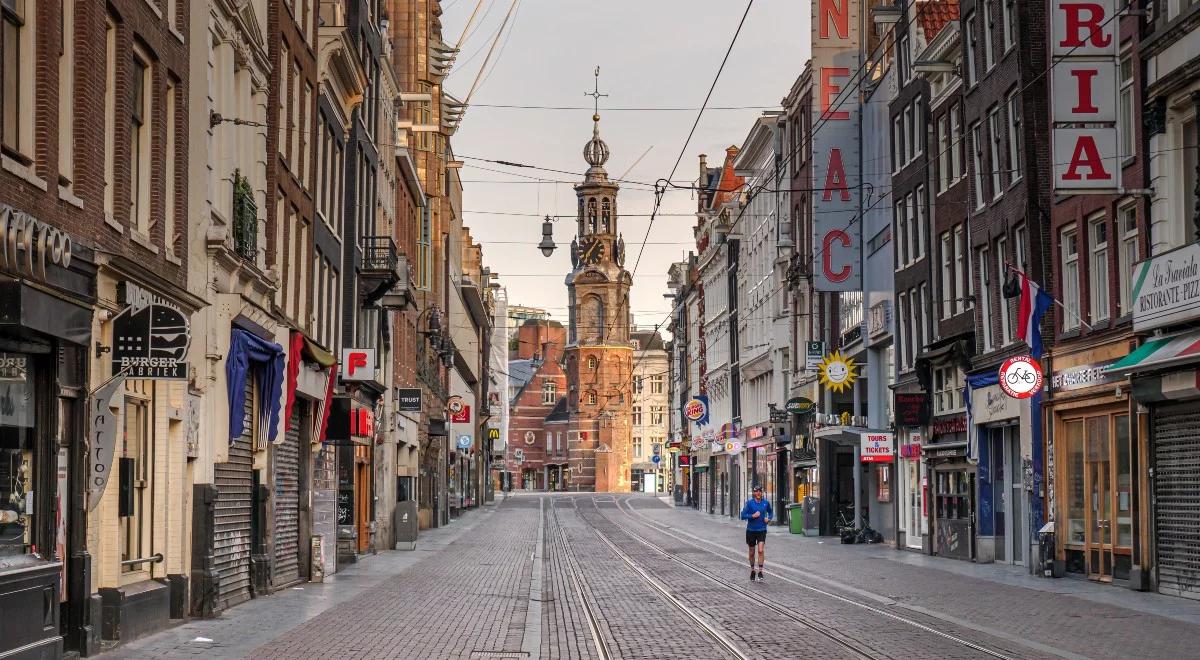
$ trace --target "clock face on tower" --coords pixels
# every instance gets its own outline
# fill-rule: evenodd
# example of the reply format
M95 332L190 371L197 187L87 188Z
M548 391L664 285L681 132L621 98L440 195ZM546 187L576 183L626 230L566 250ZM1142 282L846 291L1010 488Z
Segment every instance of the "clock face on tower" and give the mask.
M598 238L591 238L585 240L580 247L580 254L582 261L591 264L596 264L604 258L606 248L604 242Z

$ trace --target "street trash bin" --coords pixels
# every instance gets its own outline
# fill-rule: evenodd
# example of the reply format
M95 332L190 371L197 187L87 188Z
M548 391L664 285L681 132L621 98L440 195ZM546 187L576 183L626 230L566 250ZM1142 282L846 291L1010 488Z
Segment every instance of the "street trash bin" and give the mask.
M793 534L803 534L803 505L794 503L786 506L789 523L789 531Z
M1055 540L1054 521L1046 523L1038 532L1039 542L1039 565L1044 577L1054 577L1055 548L1056 544Z

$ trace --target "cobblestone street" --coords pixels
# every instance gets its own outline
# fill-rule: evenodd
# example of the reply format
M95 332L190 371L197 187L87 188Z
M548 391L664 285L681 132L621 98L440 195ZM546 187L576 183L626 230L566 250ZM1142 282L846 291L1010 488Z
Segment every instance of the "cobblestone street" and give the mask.
M515 495L444 528L423 534L417 552L390 552L364 559L321 584L310 584L235 607L216 619L195 621L115 649L105 658L168 658L198 656L213 658L593 658L978 657L1045 658L1187 657L1200 641L1200 606L1181 599L1130 592L1074 580L1043 580L997 566L980 566L913 555L878 546L849 546L771 531L765 584L747 581L741 526L686 509L675 509L650 496L570 495Z

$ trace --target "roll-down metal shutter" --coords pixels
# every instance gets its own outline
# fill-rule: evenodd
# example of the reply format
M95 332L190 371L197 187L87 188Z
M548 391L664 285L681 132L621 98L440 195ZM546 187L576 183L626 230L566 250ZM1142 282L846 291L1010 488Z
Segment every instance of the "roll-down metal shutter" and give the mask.
M1158 590L1164 593L1200 600L1200 526L1196 522L1200 517L1200 403L1192 402L1162 406L1154 409L1155 477L1155 519L1158 578Z
M218 603L221 610L250 599L251 523L253 500L253 482L252 435L254 427L254 379L251 375L246 381L245 405L243 411L245 427L243 435L230 444L228 462L215 464L215 480L218 491L214 526L215 566L220 577Z
M274 465L275 496L274 527L274 554L273 585L277 587L288 586L300 580L298 559L299 508L299 406L295 406L289 420L288 429L282 442L273 446L275 456Z

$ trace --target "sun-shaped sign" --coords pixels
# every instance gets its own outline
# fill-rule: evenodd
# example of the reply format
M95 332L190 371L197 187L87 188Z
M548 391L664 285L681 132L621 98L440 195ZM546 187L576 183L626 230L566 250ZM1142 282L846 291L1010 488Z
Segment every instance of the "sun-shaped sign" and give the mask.
M842 356L839 350L825 356L818 366L819 382L831 391L839 393L849 389L857 377L856 370L857 366L852 358Z

